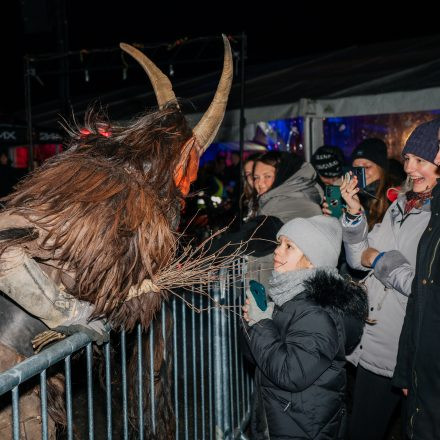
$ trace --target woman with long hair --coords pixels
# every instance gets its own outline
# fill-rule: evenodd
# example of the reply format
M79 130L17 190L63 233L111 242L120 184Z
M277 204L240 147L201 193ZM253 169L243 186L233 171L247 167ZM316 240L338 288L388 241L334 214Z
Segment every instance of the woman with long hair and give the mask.
M272 215L278 217L283 223L296 217L310 217L321 213L320 204L324 193L316 180L316 172L311 165L295 154L284 152L271 151L266 153L257 159L255 163L253 173L255 189L258 195L258 206L257 215Z
M352 154L352 167L365 167L366 183L365 192L360 192L359 197L364 208L369 230L376 224L381 222L390 203L386 195L387 190L392 186L392 182L389 176L388 169L387 148L385 143L381 140L377 138L367 138L360 143L354 150Z
M243 167L243 192L240 198L240 205L243 215L243 219L245 222L252 218L256 215L257 199L257 194L254 188L253 170L255 162L263 153L253 153L244 160Z

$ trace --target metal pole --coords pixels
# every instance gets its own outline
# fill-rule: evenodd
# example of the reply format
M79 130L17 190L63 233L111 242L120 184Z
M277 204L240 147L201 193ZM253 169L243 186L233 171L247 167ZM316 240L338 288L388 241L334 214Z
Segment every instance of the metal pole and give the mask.
M105 361L105 372L106 394L106 411L107 433L107 440L112 440L112 406L111 383L111 363L110 344L111 343L107 342L104 347Z
M71 357L69 354L65 359L65 381L66 387L65 385L66 395L66 405L67 427L67 440L73 440L73 427L72 404L72 393L71 370Z
M28 154L28 170L32 171L34 167L34 149L33 140L32 115L31 92L31 83L30 79L33 74L30 65L30 60L29 56L24 56L24 83L25 105L26 116L27 130Z
M174 384L174 405L175 421L176 425L175 427L176 431L175 435L176 440L179 440L179 401L178 364L178 356L177 349L178 351L177 336L177 304L176 297L173 297L172 302L173 329L173 362Z
M42 432L42 440L48 440L48 428L47 405L47 389L46 374L46 370L43 370L40 374L40 396L41 410Z
M239 136L240 154L240 170L242 170L244 161L243 157L244 149L244 133L246 122L244 111L245 107L245 62L247 42L247 35L243 32L241 37L240 56L240 115L239 128L240 132ZM239 200L241 201L243 186L242 178L240 172L239 187ZM243 211L242 203L239 203L239 213L240 225L242 224L243 214L242 209Z
M224 427L225 423L224 418L224 410L223 401L226 397L223 393L224 383L223 385L222 362L222 347L223 343L221 331L221 311L219 307L220 301L220 283L218 282L213 286L212 295L216 306L212 311L213 317L212 321L213 325L213 369L214 373L213 388L215 423L215 440L224 440Z
M143 372L142 351L143 347L142 342L142 329L140 323L137 326L137 343L138 351L137 355L138 383L138 425L139 431L138 436L139 440L143 440L144 438L143 408Z
M61 74L59 77L59 90L60 106L62 115L67 118L69 113L70 90L69 79L69 69L68 46L68 25L66 0L58 0L56 12L57 14L57 41L58 51L60 55L60 66Z
M122 407L123 413L122 417L123 423L123 435L124 440L128 440L128 408L127 385L127 377L126 354L126 334L125 330L122 330L120 335L121 339L121 363L122 385L122 391L121 389L122 397Z
M88 420L89 440L94 440L94 422L93 399L93 356L93 352L92 343L89 343L86 347L86 353L87 375L87 398Z

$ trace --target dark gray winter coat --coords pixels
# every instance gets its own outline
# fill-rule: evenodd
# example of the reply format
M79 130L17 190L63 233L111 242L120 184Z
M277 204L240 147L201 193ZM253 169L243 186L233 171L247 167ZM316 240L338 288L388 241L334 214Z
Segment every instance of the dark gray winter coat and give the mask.
M353 349L360 339L365 319L368 313L367 297L363 289L351 282L318 271L315 277L307 281L305 291L285 303L280 307L275 306L272 319L265 319L247 328L249 347L257 366L256 373L256 381L260 387L268 422L270 439L309 439L326 440L343 438L345 419L344 396L346 377L344 368L346 352Z

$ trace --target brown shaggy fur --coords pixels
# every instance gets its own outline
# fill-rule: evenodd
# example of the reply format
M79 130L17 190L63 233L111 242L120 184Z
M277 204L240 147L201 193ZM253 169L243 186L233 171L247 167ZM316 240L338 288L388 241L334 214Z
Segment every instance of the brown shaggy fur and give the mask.
M139 320L146 329L161 303L161 294L150 293L124 302L131 286L139 285L146 277L153 280L158 270L175 257L176 239L173 229L178 220L181 196L174 182L174 173L180 158L182 146L193 134L184 117L175 105L170 105L162 110L143 115L126 127L112 126L96 112L90 111L85 125L91 134L84 135L78 130L71 130L72 141L69 149L46 163L27 178L7 200L6 210L27 218L39 231L38 250L54 259L60 269L76 274L75 285L68 293L96 305L95 316L107 316L115 327L123 326L129 331ZM111 131L109 138L100 134L102 130ZM29 240L35 240L35 236L29 235Z

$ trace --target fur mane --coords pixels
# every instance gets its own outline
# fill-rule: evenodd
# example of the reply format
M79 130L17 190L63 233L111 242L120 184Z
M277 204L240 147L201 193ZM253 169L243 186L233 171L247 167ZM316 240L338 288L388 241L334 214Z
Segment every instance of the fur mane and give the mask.
M69 292L76 297L96 304L95 316L106 315L115 326L123 325L129 331L138 319L147 328L161 302L163 294L150 292L124 303L131 286L139 285L146 277L154 281L156 273L175 258L177 242L173 229L178 221L181 195L174 182L174 173L180 158L182 146L193 134L183 115L175 105L170 105L161 110L142 115L125 127L110 125L100 112L89 111L86 117L86 135L77 128L69 128L71 138L70 149L48 161L24 180L6 200L6 210L24 217L43 233L38 242L39 248L52 255L61 270L72 271L76 274L75 285Z

